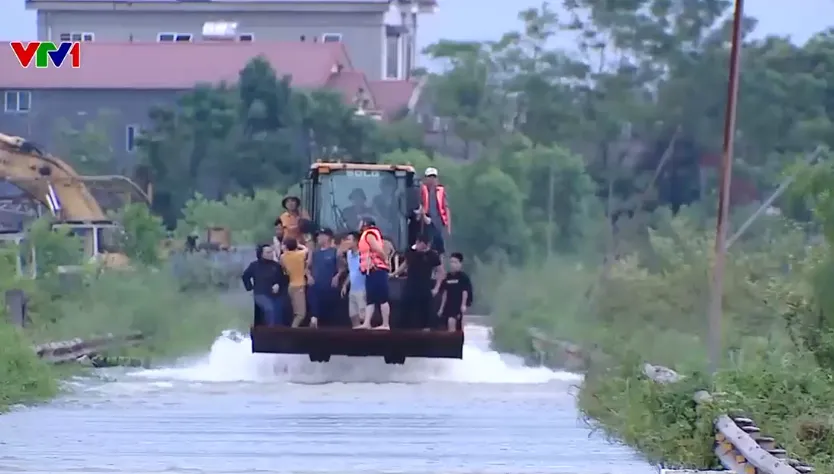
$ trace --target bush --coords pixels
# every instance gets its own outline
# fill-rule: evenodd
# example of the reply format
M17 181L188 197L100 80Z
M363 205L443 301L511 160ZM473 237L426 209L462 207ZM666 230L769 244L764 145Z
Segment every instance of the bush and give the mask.
M14 404L41 400L51 397L57 393L57 385L52 369L37 357L27 339L19 329L4 322L0 322L0 412L4 411ZM5 319L6 315L0 310L0 318Z
M179 283L170 270L166 268L161 270L139 269L131 271L110 271L95 275L83 275L83 290L57 298L34 299L33 320L30 336L37 341L58 340L111 332L116 334L140 330L147 338L143 350L147 355L162 358L183 355L206 349L223 329L244 327L251 315L251 308L235 308L222 304L217 294L203 290L184 293L180 290Z
M56 372L37 358L31 348L31 344L108 333L120 334L140 330L147 338L141 346L123 352L148 358L170 358L205 350L224 329L245 327L251 317L251 308L238 308L222 304L220 292L205 284L177 277L171 264L161 264L156 251L162 235L158 220L143 207L128 207L124 212L127 252L131 257L131 269L106 269L84 264L79 240L51 231L47 220L39 221L32 225L24 248L7 247L0 249L0 292L13 288L23 289L27 294L29 323L22 329L6 324L6 314L0 314L0 409L14 403L38 400L56 394ZM37 250L37 279L17 278L15 260L19 253L27 251L34 246ZM239 279L239 271L227 262L222 262L214 272L223 270ZM73 273L61 273L58 268L69 263L77 269ZM228 274L223 281L230 282Z
M711 468L715 461L711 451L713 439L712 420L719 411L737 410L748 414L792 454L815 464L821 472L831 471L834 423L829 413L834 386L830 362L834 349L834 332L828 329L827 311L814 304L825 300L813 290L819 287L830 299L830 275L834 275L830 261L807 251L804 234L791 225L774 221L766 231L736 244L727 261L723 333L725 354L720 372L709 384L703 374L706 364L706 300L712 242L706 229L683 213L674 218L659 216L643 241L605 270L591 266L592 271L563 258L517 270L500 270L509 277L488 291L495 320L495 345L527 355L533 350L526 328L534 326L555 338L577 342L588 351L602 351L611 357L595 358L580 390L580 409L607 433L639 449L652 460L688 468ZM685 381L665 387L646 379L641 372L643 362L665 365L685 375ZM723 394L712 406L697 408L691 397L698 388Z

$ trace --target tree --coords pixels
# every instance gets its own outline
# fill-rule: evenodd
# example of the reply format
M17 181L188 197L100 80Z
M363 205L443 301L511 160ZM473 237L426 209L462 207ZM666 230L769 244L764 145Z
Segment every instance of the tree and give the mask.
M338 93L325 90L301 91L292 88L289 77L280 77L266 60L256 57L243 68L237 84L200 84L179 98L175 107L154 108L150 113L151 125L140 137L141 162L155 186L154 210L164 217L165 223L172 227L186 202L197 193L209 199L219 199L231 193L253 194L259 188L287 188L301 179L313 159L347 159L363 162L376 162L381 154L397 148L419 146L420 137L404 123L383 125L370 118L357 115L355 108L345 103Z
M73 166L77 172L83 175L92 175L113 174L121 171L121 166L113 160L114 151L112 147L113 128L111 124L115 123L113 119L116 115L115 111L103 109L96 112L95 116L86 120L81 128L74 127L70 121L65 118L61 118L56 125L57 145L55 152Z

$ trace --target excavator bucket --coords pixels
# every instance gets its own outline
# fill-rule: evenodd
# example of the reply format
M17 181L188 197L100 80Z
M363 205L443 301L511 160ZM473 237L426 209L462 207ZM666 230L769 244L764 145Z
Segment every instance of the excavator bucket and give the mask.
M250 333L253 353L290 354L308 354L311 361L322 362L329 361L332 355L338 355L358 357L382 356L388 364L402 364L408 357L431 358L463 359L464 332L428 331L408 329L374 330L358 330L349 328L335 327L310 328L306 327L294 328L275 326L253 326Z

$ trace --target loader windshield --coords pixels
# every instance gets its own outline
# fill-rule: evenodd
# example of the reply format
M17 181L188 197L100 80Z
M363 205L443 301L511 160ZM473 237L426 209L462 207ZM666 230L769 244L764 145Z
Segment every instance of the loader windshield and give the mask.
M391 241L396 248L403 248L407 240L406 217L406 177L403 171L399 177L395 171L340 170L319 176L318 195L316 199L318 210L318 222L320 226L332 228L338 232L358 230L360 220L366 216L373 217L385 238Z

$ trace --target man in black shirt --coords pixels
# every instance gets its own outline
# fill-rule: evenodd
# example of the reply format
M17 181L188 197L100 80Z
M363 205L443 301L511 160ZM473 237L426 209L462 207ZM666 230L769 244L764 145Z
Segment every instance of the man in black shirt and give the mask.
M448 331L452 332L462 330L462 316L472 304L473 300L473 290L470 278L462 269L463 261L463 254L456 252L451 254L449 262L450 268L450 272L446 275L441 284L440 290L441 296L441 304L438 313L442 323L444 320Z
M256 260L249 264L241 276L242 281L246 291L251 291L256 308L255 325L263 324L272 326L285 324L283 310L288 284L288 280L280 264L274 261L273 249L268 245L259 245L256 250Z
M406 270L407 276L403 299L403 309L408 322L407 327L430 329L433 321L434 307L433 297L439 290L440 280L432 281L432 275L435 269L441 266L440 254L430 248L428 235L422 234L417 237L416 242L406 253L404 264L399 267L393 276L397 276Z

